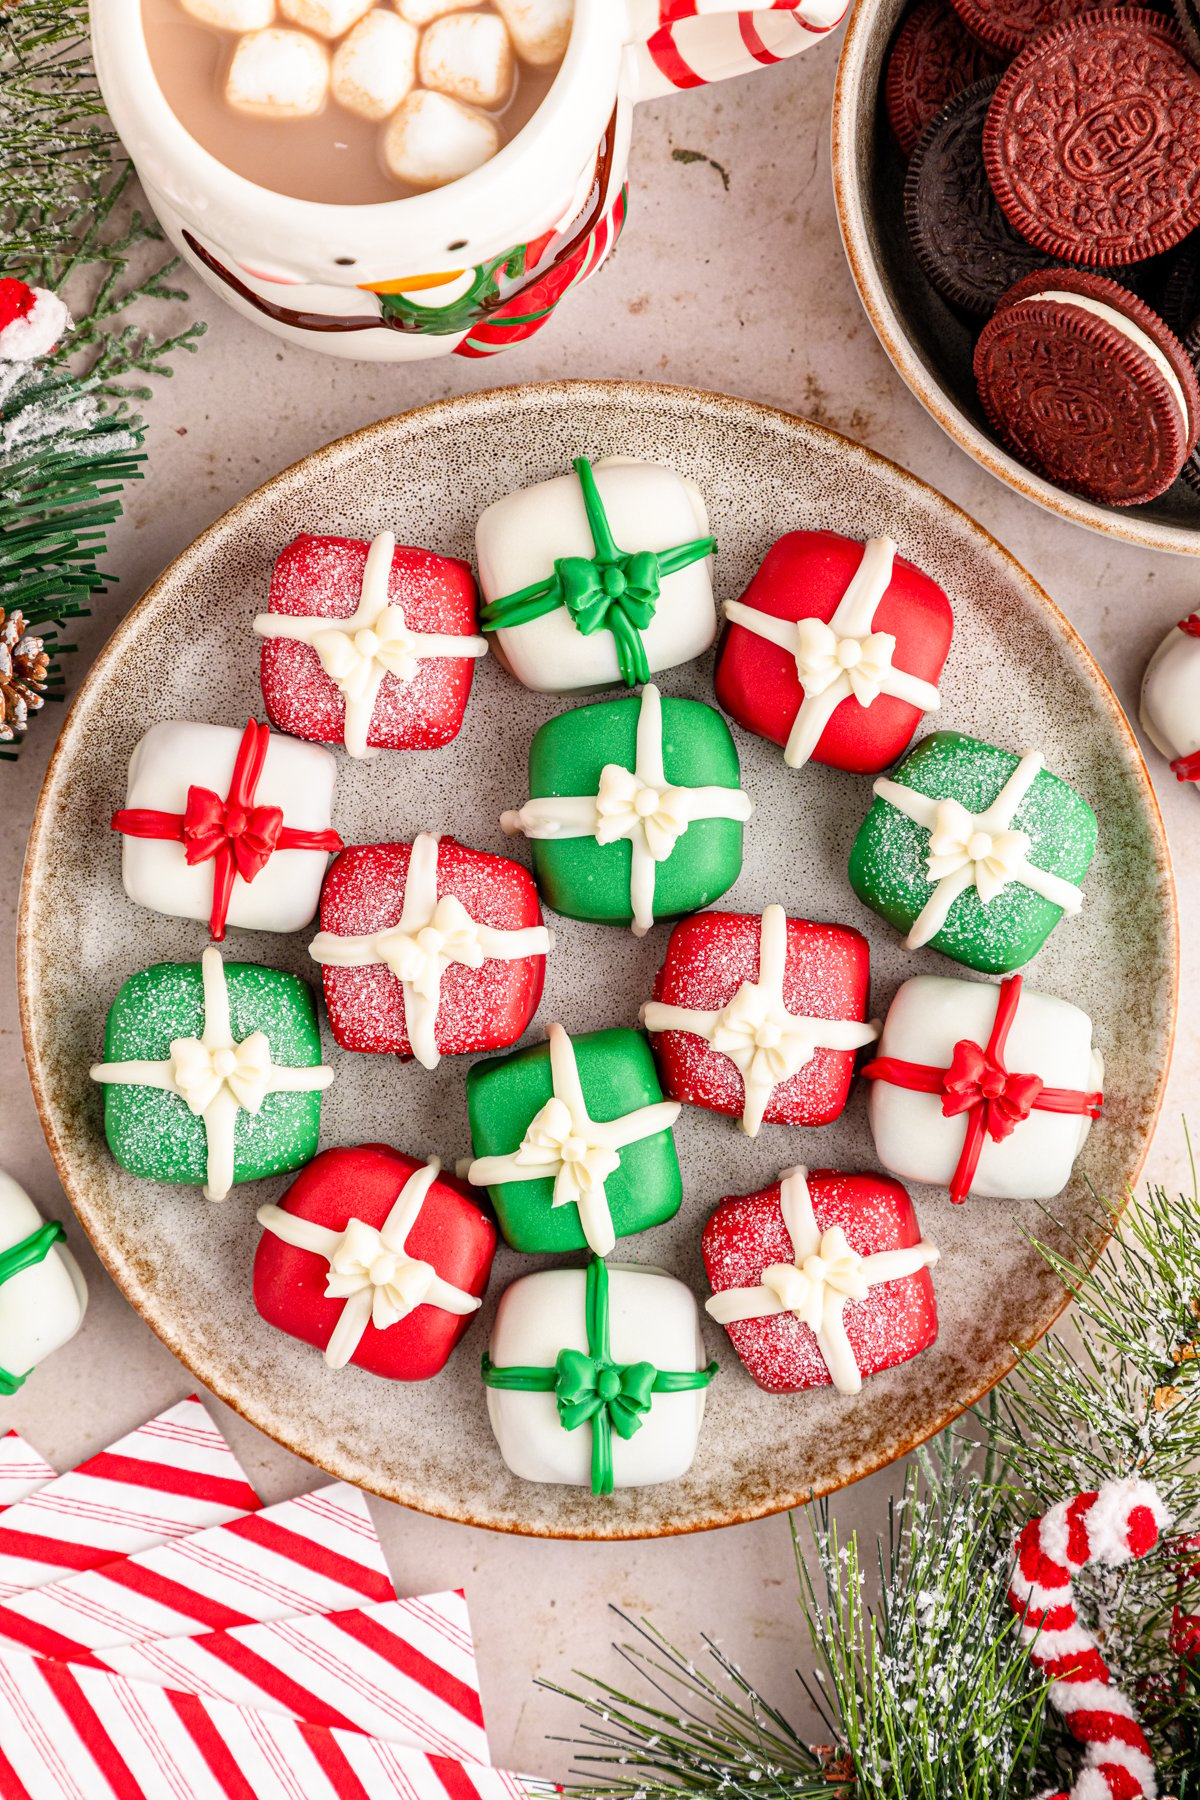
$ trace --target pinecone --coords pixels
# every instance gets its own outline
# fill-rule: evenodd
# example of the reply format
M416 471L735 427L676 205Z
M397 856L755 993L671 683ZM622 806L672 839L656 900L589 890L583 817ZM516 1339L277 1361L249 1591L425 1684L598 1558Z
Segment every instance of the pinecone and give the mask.
M7 614L0 607L0 742L9 742L27 730L29 712L41 710L50 660L43 638L26 632L23 614L17 609Z

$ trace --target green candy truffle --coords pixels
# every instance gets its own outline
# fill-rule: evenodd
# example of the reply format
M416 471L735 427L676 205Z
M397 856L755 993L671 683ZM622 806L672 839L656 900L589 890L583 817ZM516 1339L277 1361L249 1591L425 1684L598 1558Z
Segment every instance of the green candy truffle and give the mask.
M931 946L968 967L989 974L1011 973L1034 958L1062 917L1064 908L1017 879L1011 879L985 904L976 885L968 886L953 902L943 925L927 941ZM856 837L849 863L849 881L861 900L902 932L909 933L937 886L928 876L931 831L913 820L882 795L876 799ZM916 745L893 771L892 782L938 801L955 800L972 816L990 808L1021 762L1020 755L948 730L933 734ZM1008 829L1028 836L1028 864L1079 888L1097 849L1097 821L1090 807L1066 782L1042 768L1014 812Z

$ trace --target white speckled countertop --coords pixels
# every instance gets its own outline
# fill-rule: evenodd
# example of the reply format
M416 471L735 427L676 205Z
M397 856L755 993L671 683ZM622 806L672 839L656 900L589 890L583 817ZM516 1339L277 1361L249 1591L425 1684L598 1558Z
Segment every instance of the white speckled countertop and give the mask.
M841 250L829 178L828 119L838 49L835 40L769 72L644 107L638 118L631 172L631 222L616 260L529 345L487 362L445 361L394 368L358 367L280 346L203 293L195 296L211 331L149 406L149 474L113 534L107 563L121 583L80 631L76 681L120 615L179 550L249 489L319 444L387 414L470 388L575 375L642 378L727 390L805 414L866 443L930 480L993 532L1046 587L1089 643L1128 712L1134 713L1143 665L1169 625L1198 604L1200 562L1148 554L1066 525L1017 498L970 462L928 418L895 375L860 308ZM800 1720L804 1711L791 1669L804 1658L786 1518L696 1537L637 1545L591 1546L493 1537L372 1502L397 1581L407 1593L465 1584L477 1634L495 1760L549 1775L565 1774L571 1752L546 1736L571 1732L573 1710L534 1685L536 1677L565 1681L574 1667L615 1676L609 1603L652 1621L689 1648L705 1628ZM83 1245L92 1301L85 1331L0 1409L57 1467L69 1466L195 1386L125 1303ZM1149 758L1174 851L1183 938L1183 1002L1171 1084L1150 1167L1158 1181L1182 1186L1187 1163L1180 1117L1188 1105L1200 1131L1200 796L1179 786L1153 751ZM50 1213L66 1213L24 1078L10 956L0 971L0 1161ZM15 916L22 851L57 715L37 723L16 767L1 769L0 861L9 931ZM270 1501L315 1484L315 1472L213 1404L255 1483ZM847 1492L836 1507L841 1525L877 1530L896 1476L887 1472Z

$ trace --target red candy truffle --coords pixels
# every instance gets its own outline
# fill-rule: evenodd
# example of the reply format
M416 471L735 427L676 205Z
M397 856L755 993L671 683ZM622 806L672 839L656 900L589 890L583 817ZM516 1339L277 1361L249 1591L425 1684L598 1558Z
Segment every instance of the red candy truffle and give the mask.
M324 1351L332 1368L349 1362L391 1380L416 1381L436 1376L469 1326L486 1288L497 1239L495 1227L474 1202L469 1187L441 1171L436 1159L424 1165L386 1146L373 1145L324 1151L309 1164L276 1206L263 1206L257 1215L265 1230L254 1259L253 1282L254 1304L267 1323Z
M701 1240L704 1262L714 1293L706 1310L727 1328L731 1343L756 1384L769 1393L792 1393L831 1384L846 1394L859 1392L862 1378L909 1361L937 1339L937 1311L930 1268L938 1259L937 1249L922 1240L911 1199L902 1185L882 1175L857 1175L795 1168L766 1190L725 1199L708 1221Z
M486 650L486 640L476 635L476 588L468 564L423 549L397 546L389 533L368 543L339 537L304 535L283 550L273 570L267 613L255 619L255 630L262 638L261 683L269 718L281 731L319 742L343 744L351 755L362 758L377 749L424 750L448 744L460 732L476 661Z
M954 622L947 596L929 576L900 556L886 537L865 544L830 531L798 531L784 536L772 547L741 599L726 606L728 624L716 666L716 694L720 705L746 729L783 746L790 767L812 761L858 773L878 773L895 761L910 741L924 713L938 707L937 684L949 650Z
M433 1068L441 1056L505 1049L523 1035L540 1002L551 935L544 925L534 879L520 863L430 834L421 834L413 842L354 847L342 853L331 866L322 895L320 932L309 952L321 964L330 1023L336 1041L347 1050L394 1053Z
M879 1037L879 1024L865 1022L869 985L869 948L865 938L853 928L788 919L779 905L771 905L760 916L719 912L699 914L675 926L643 1018L659 1063L663 1088L674 1099L739 1117L746 1134L755 1137L762 1122L815 1126L831 1122L843 1112L853 1075L855 1051Z

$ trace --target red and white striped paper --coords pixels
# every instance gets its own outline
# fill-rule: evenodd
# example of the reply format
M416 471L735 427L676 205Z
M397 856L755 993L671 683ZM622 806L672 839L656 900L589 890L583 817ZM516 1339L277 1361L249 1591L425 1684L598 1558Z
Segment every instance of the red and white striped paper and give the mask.
M332 1612L397 1598L363 1494L338 1483L182 1539L84 1572L0 1603L0 1640L64 1660L76 1660L93 1650L159 1638L187 1636L303 1614ZM0 1540L8 1520L0 1518Z
M470 1762L490 1762L467 1608L462 1592L449 1592L335 1613L240 1627L227 1631L111 1648L94 1653L104 1666L128 1678L338 1729L356 1729L383 1740Z
M233 1452L195 1397L177 1404L68 1473L47 1482L34 1493L9 1507L0 1520L0 1597L6 1598L221 1523L261 1506Z
M13 1430L0 1438L0 1510L7 1508L24 1499L55 1478L55 1470Z
M128 1681L105 1670L0 1652L0 1793L7 1800L224 1800L526 1800L536 1785L485 1766L430 1756L353 1731L330 1728Z

